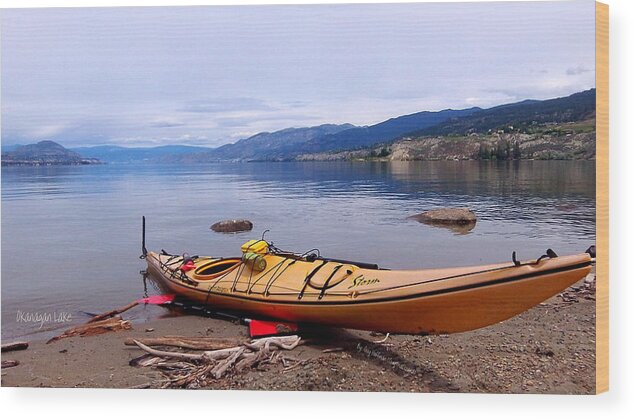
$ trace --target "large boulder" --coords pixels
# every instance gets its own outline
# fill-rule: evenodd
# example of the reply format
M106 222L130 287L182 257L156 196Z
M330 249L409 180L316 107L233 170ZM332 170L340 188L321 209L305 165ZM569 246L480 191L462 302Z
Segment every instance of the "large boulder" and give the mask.
M438 226L447 227L459 233L466 233L474 228L477 220L476 216L469 208L442 208L424 212L410 217L422 223Z
M252 230L254 224L250 221L245 219L235 219L233 220L226 220L217 222L212 225L211 229L216 232L226 233L230 233L248 231Z
M469 208L442 208L424 212L411 217L423 222L427 222L431 223L455 225L464 225L474 223L477 219L475 214Z

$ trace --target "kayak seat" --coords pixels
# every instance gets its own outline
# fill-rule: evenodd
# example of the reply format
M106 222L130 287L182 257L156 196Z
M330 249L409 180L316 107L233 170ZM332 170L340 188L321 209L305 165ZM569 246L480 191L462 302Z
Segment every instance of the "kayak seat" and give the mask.
M241 264L242 260L239 258L228 258L230 259L214 260L203 264L195 269L192 275L193 279L204 281L215 279L235 269Z

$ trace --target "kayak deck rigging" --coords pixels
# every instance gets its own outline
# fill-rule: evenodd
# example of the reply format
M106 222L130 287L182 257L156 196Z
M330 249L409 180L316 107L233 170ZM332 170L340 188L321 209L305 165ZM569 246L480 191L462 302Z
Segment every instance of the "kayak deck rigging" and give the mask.
M354 266L350 265L343 276L332 282L336 274L343 268L344 264L335 265L327 275L325 282L321 285L313 284L311 280L321 269L333 260L327 259L302 257L302 255L284 252L282 259L262 273L256 273L245 264L241 264L240 258L213 258L201 259L197 256L192 258L203 261L191 277L184 271L177 269L185 260L191 259L186 256L169 254L163 250L161 255L169 256L168 260L158 262L164 274L188 284L198 286L201 282L214 281L207 289L210 294L221 281L230 276L233 278L230 289L231 293L259 294L265 297L278 295L285 296L296 294L298 300L302 300L305 294L316 294L319 301L329 294L329 290L337 286L349 276L354 273ZM374 294L391 290L396 290L424 284L444 281L472 275L489 273L506 270L517 267L538 265L545 259L557 258L559 256L549 248L545 254L533 261L521 262L516 259L516 252L512 256L512 264L503 265L451 275L411 282L392 286L388 286L354 292L339 292L333 294L342 296L355 297ZM294 264L303 259L307 262L319 263L304 278L300 290L287 287L275 286L275 282L283 276L284 272ZM207 278L200 275L206 266L211 264L227 264L227 268ZM254 292L254 287L267 278L264 289L259 292ZM285 292L270 292L274 286ZM241 278L245 271L249 271L245 282ZM306 292L310 288L315 292ZM238 287L245 284L245 288Z

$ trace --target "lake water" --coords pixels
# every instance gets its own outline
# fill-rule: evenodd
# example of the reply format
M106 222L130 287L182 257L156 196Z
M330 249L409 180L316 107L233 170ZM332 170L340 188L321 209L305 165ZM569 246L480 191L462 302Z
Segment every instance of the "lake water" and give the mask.
M143 165L115 165L48 167L2 167L2 269L2 339L49 337L52 330L69 327L67 323L55 323L55 317L68 312L74 324L88 319L84 312L97 313L120 307L145 294L141 272L145 267L141 254L141 215L147 216L147 248L178 253L224 256L239 255L240 244L269 230L266 238L280 248L302 252L317 247L324 256L377 263L382 267L399 268L443 267L509 261L515 249L520 259L539 257L549 246L560 254L581 253L595 241L595 161L524 161L520 162L391 162L226 163L195 166ZM436 207L469 207L479 216L475 228L465 235L447 229L423 225L406 217ZM217 234L208 229L213 222L231 218L247 218L254 222L254 231L240 234ZM166 315L165 309L147 306L136 309L129 315L138 320ZM27 320L29 313L50 315L42 325Z

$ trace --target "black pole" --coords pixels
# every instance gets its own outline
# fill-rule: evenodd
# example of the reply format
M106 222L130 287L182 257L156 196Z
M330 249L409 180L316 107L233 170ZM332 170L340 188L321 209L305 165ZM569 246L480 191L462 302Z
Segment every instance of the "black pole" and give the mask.
M140 258L145 258L147 254L146 243L146 221L145 216L142 216L142 254Z

